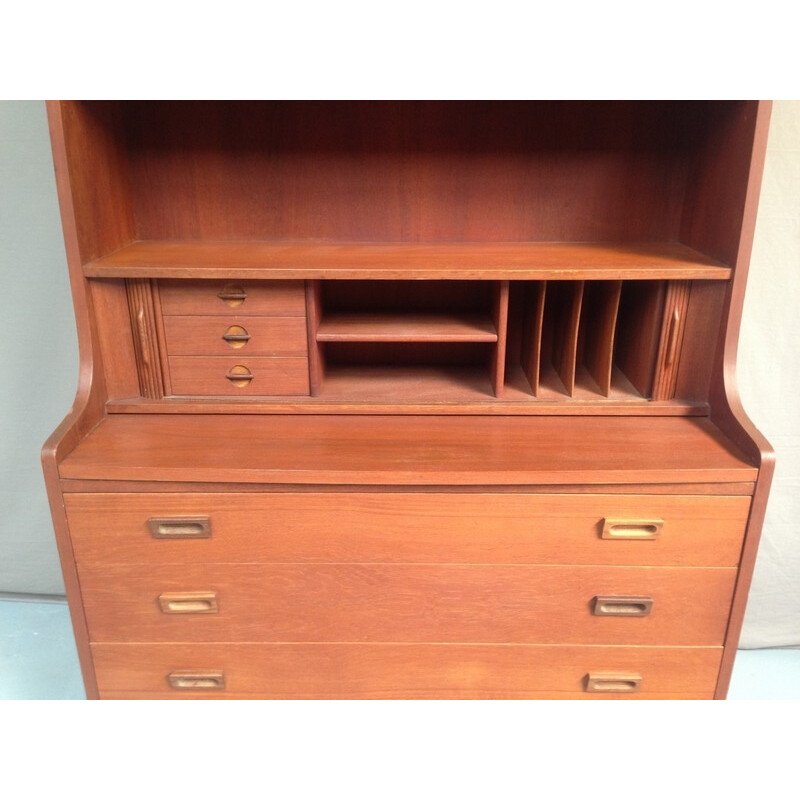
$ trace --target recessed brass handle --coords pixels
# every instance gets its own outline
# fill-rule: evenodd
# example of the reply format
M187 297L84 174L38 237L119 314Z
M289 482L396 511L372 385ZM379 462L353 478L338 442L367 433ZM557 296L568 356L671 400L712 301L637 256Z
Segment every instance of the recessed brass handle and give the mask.
M216 592L176 592L174 593L163 593L158 596L159 607L163 613L174 614L203 614L218 613L219 609Z
M242 348L249 341L251 337L247 330L244 327L236 325L231 325L221 337L231 348Z
M660 536L664 523L662 519L638 520L634 519L604 518L601 538L605 539L626 540L653 540Z
M642 677L639 673L623 673L599 672L588 674L585 679L584 691L594 693L631 693L641 691Z
M225 680L223 671L211 670L213 671L176 671L169 673L167 677L170 687L174 689L187 690L205 689L220 690L225 689Z
M654 601L652 597L628 596L596 596L592 602L592 610L594 615L601 616L616 616L641 617L650 615Z
M226 284L221 290L217 296L230 307L241 306L247 297L246 291L240 286L232 284Z
M254 376L250 371L249 368L243 365L236 365L229 370L225 377L235 386L241 388L246 386L253 380Z
M184 517L152 518L148 519L147 524L152 537L159 539L183 539L210 538L212 534L210 518L206 517Z

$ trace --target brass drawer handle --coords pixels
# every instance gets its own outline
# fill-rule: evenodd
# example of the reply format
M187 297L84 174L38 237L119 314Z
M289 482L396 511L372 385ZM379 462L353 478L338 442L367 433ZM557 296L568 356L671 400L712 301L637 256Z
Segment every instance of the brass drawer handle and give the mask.
M163 593L158 596L159 607L163 613L174 614L201 614L218 613L219 609L216 592L181 592L179 593Z
M168 674L167 678L171 688L176 689L185 690L202 689L221 690L225 688L225 680L223 671L175 671Z
M251 337L247 330L244 327L236 325L231 325L221 337L227 344L233 348L241 348L249 341Z
M644 520L612 519L604 518L601 538L605 539L628 540L652 540L658 538L664 525L663 519Z
M237 365L232 367L225 377L235 386L242 388L246 386L253 380L254 376L246 366L242 365Z
M650 615L654 601L652 597L626 596L596 596L593 600L592 606L593 614L599 616L632 616L641 617Z
M642 677L639 673L623 673L599 672L597 673L589 673L586 677L584 691L592 693L631 693L641 691Z
M149 518L147 524L152 537L159 539L185 539L210 538L212 534L210 521L210 517L191 517L169 518Z
M243 304L247 297L246 291L240 286L232 284L226 284L221 290L217 296L230 307L235 307Z

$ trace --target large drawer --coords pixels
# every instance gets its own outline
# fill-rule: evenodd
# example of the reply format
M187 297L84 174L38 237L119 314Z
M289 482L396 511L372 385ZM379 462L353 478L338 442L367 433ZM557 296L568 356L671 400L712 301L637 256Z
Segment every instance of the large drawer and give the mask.
M166 315L230 315L234 313L240 315L272 315L284 317L293 316L305 317L306 311L304 282L300 281L240 281L202 280L198 281L176 280L159 280L158 288L162 312Z
M679 566L733 566L737 564L751 498L740 496L457 493L337 492L268 493L168 493L64 494L74 552L79 563L91 565L234 562L390 562L520 564L585 564ZM602 538L608 522L622 524L613 538ZM652 533L646 523L664 522L655 538L642 538ZM201 521L186 526L187 518Z
M217 564L113 566L78 570L91 642L153 641L370 642L436 642L679 645L694 646L722 645L736 573L733 568L431 565L427 564ZM620 616L627 606L637 610L651 600L653 605L646 616ZM598 597L613 614L597 616Z
M447 699L451 698L654 699L712 699L714 692L722 648L666 648L646 647L353 644L255 644L215 643L211 644L96 644L92 646L100 696L111 699L140 698L256 698ZM593 687L603 691L588 692L590 675L594 680ZM198 681L214 688L192 688Z

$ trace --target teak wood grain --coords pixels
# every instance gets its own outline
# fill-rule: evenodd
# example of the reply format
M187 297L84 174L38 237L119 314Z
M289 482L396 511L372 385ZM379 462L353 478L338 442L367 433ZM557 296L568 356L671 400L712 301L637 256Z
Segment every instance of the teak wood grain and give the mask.
M171 356L168 360L170 381L173 394L178 395L242 396L251 395L284 396L307 395L309 391L309 378L308 361L306 357L265 357L253 355L249 352L235 352L231 356ZM252 377L246 385L239 386L227 377L236 367L246 367Z
M112 415L103 420L59 466L62 478L93 479L224 481L388 485L613 483L747 481L755 479L756 471L708 421L700 418L574 417L567 426L552 417L496 417L272 416L267 418L227 416ZM586 442L596 442L597 448L587 449Z
M738 562L750 501L748 496L547 494L489 493L306 492L251 494L230 492L222 493L102 494L66 494L65 502L76 558L81 565L240 562L385 562L523 564L583 564L677 566L735 566ZM193 540L153 539L148 527L148 518L208 517L212 536ZM655 540L601 539L605 519L636 521L662 520L663 528Z
M722 648L603 647L599 646L388 644L241 644L93 644L102 698L198 699L221 698L346 699L610 699L711 699ZM639 672L643 678L640 693L588 694L583 690L588 672ZM168 688L166 677L172 671L184 669L201 671L215 668L225 674L225 691L178 691Z
M155 641L372 642L449 642L697 646L722 645L736 573L734 568L677 567L515 566L399 564L203 564L113 565L89 569L77 564L91 641L96 642ZM215 614L163 614L156 599L164 592L215 592L219 609ZM596 596L643 596L653 598L653 611L645 617L596 616L591 611Z
M514 242L497 243L467 242L369 244L360 243L212 242L140 241L85 265L84 272L88 277L129 277L236 279L406 279L573 280L664 279L699 279L724 280L731 276L727 266L679 244L641 242L614 244L604 243Z
M171 355L260 356L308 356L306 321L304 317L252 316L239 316L232 312L229 316L164 316L164 328L167 352ZM228 342L224 337L232 326L244 329L244 334L250 339Z

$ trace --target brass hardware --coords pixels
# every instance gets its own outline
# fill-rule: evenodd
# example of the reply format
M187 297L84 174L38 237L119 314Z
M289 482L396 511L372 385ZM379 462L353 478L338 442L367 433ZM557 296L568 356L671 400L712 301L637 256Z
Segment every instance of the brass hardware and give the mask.
M650 615L654 601L652 597L624 596L596 596L592 602L592 610L594 615L601 616L632 616L641 617Z
M242 348L250 340L251 336L244 327L237 325L231 325L221 337L230 347L235 349Z
M191 517L175 518L170 517L166 518L150 518L147 522L150 533L155 539L183 539L210 538L212 534L209 517Z
M594 693L633 693L641 690L642 676L636 673L626 673L599 672L586 675L584 691Z
M230 307L236 307L242 305L247 297L246 291L240 286L232 284L226 284L218 294L218 297Z
M676 355L678 340L678 335L680 331L680 314L678 309L675 309L671 317L667 351L665 359L665 365L668 366L672 365Z
M170 687L176 689L191 690L198 689L203 690L207 689L220 690L225 688L225 680L223 671L212 670L214 671L176 671L169 673L167 677Z
M601 538L606 539L631 540L650 540L658 538L664 525L664 521L659 519L645 520L637 520L615 519L605 518L603 524Z
M232 367L225 377L235 386L241 388L247 386L254 377L249 368L243 365L237 365Z
M217 599L217 594L213 592L175 592L171 593L162 593L158 598L160 608L163 613L176 614L201 614L218 613L219 609Z

